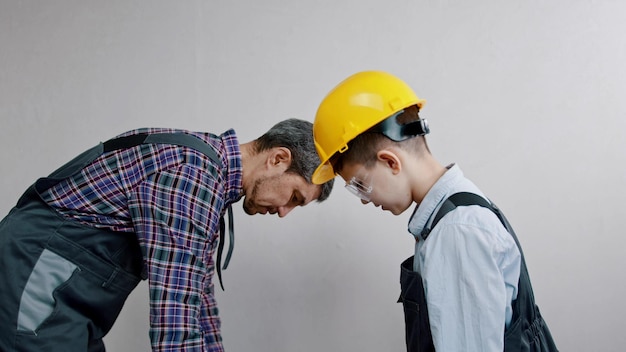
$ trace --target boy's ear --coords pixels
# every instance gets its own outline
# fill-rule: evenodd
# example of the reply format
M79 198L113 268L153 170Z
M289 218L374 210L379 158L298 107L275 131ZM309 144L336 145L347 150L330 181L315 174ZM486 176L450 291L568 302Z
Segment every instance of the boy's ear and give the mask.
M377 152L377 159L382 162L388 167L389 167L394 175L399 173L402 168L402 163L400 157L396 153L388 149L384 149Z
M287 148L283 147L275 147L270 149L268 154L267 161L267 165L269 168L273 168L277 167L279 170L286 171L290 167L292 159L291 151Z

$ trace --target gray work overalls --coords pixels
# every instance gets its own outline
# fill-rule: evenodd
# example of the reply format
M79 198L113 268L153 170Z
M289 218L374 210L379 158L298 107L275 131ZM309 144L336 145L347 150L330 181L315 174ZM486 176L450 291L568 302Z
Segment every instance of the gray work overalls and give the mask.
M39 351L43 352L104 351L103 336L109 331L121 310L127 297L145 275L143 271L143 258L141 249L134 233L118 232L90 227L64 217L43 201L41 195L45 190L80 171L104 152L144 143L163 143L189 146L202 152L214 160L219 161L213 149L199 138L190 135L168 134L138 135L120 138L101 143L79 155L46 178L39 179L22 195L17 204L0 224L0 351Z
M497 207L480 196L470 193L458 193L451 196L445 201L435 217L431 225L422 232L422 237L426 239L431 230L444 215L458 206L479 205L487 208L495 213L516 242L522 258L521 263L517 297L512 305L513 313L511 323L504 333L504 352L549 352L558 351L550 332L535 303L532 287L519 241L508 221ZM405 332L407 352L426 352L435 351L431 333L425 294L421 275L413 270L414 255L401 263L401 273L400 277L401 291L399 302L403 303L405 318Z

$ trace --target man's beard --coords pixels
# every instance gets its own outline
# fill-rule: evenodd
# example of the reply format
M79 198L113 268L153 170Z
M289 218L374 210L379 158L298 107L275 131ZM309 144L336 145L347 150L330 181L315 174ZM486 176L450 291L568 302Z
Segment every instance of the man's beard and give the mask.
M249 195L246 195L244 200L243 207L244 211L249 215L253 215L257 213L254 209L255 208L253 203L256 198L258 188L262 180L256 180Z

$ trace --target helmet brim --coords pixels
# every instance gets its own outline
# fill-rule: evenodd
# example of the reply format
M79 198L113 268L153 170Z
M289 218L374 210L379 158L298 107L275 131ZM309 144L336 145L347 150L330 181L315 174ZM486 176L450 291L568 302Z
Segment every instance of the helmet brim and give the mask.
M323 184L333 179L336 175L330 161L326 161L318 166L314 172L312 176L312 184Z

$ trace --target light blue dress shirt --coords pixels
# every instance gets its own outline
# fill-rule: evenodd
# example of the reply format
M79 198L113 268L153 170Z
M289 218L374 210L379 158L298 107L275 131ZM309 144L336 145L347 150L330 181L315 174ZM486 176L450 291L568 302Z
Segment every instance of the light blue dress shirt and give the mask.
M440 352L477 351L504 351L504 329L510 323L512 315L512 302L517 296L521 257L515 242L496 216L488 209L478 206L462 206L444 216L425 240L420 235L424 226L429 226L444 200L456 192L471 192L485 197L472 182L465 178L458 165L451 165L443 176L438 180L415 210L407 228L416 238L414 270L420 273L424 282L431 329L435 349Z

